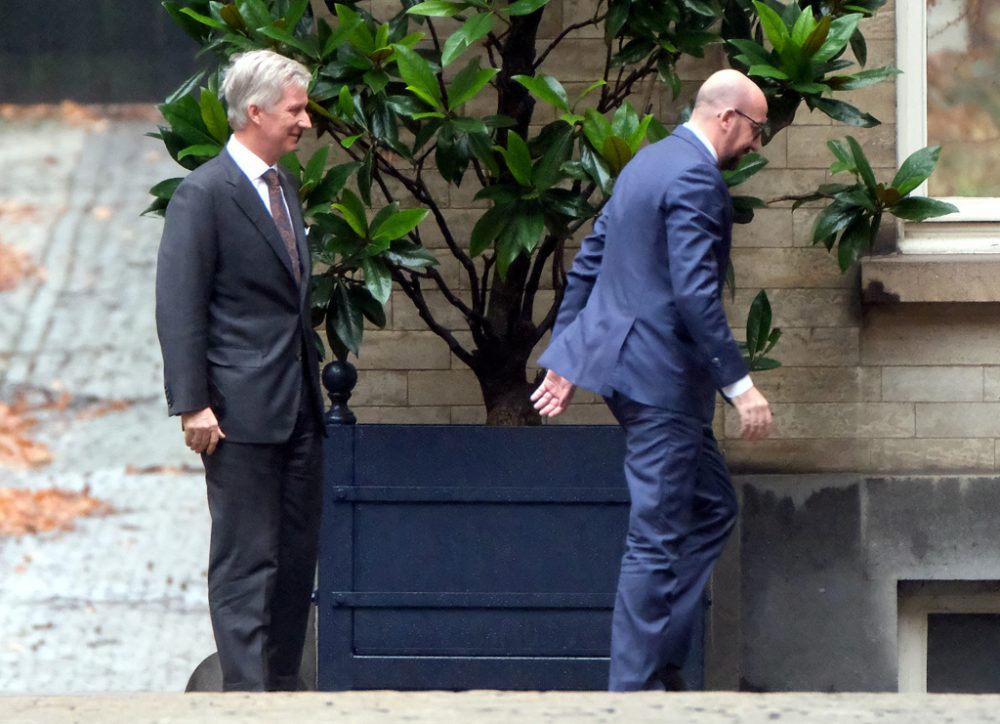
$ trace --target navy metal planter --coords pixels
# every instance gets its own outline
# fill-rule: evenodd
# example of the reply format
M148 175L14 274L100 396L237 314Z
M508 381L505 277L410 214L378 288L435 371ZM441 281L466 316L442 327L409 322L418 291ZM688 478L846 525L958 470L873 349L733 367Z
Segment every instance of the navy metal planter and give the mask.
M327 439L323 522L318 585L318 688L322 690L368 689L532 689L600 690L606 688L611 612L627 520L628 500L622 469L624 438L616 426L501 428L473 426L330 424ZM700 688L703 681L700 631L686 673L690 685Z

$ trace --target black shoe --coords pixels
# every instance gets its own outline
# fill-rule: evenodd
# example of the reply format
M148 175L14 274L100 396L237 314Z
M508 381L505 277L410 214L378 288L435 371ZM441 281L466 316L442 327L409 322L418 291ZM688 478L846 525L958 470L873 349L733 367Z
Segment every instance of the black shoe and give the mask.
M689 690L689 686L683 677L679 668L675 666L667 666L657 672L656 676L663 685L665 691L669 691L676 692Z

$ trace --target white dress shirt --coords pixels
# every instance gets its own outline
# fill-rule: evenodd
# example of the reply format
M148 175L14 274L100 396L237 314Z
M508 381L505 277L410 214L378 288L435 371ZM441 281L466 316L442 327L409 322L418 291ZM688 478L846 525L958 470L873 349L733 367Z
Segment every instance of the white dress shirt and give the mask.
M271 214L270 201L268 186L262 177L264 173L273 168L277 170L277 166L270 166L251 151L237 139L235 135L231 135L226 145L226 149L236 164L252 183L259 195L266 210ZM284 193L282 188L282 199L289 219L291 219L287 202L284 197Z

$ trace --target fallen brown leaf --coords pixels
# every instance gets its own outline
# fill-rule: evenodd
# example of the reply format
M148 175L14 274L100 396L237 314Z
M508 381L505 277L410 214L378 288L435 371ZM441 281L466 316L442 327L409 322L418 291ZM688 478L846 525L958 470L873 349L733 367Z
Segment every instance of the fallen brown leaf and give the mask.
M42 270L30 257L25 251L7 243L0 241L0 292L14 288L22 280L33 278L44 280L44 274Z
M91 496L88 487L80 492L68 491L57 488L34 490L0 488L0 536L11 536L40 533L53 530L70 530L76 518L86 516L101 516L113 513L114 509L109 505Z
M49 449L45 444L32 440L24 433L37 423L32 418L23 416L8 405L0 403L0 466L23 468L43 466L51 462L52 458Z

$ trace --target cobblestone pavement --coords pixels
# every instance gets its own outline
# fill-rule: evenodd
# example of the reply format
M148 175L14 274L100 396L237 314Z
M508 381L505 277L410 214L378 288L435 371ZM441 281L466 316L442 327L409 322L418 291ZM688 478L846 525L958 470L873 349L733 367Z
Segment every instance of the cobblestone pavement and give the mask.
M115 509L106 517L79 519L70 531L0 539L0 693L33 693L182 691L193 667L214 649L205 599L208 518L199 461L184 448L176 421L166 418L153 316L154 262L162 222L139 216L149 201L145 190L158 181L183 172L146 132L156 129L152 120L93 120L73 123L52 119L0 122L0 240L25 250L44 270L44 280L28 280L0 294L0 403L23 397L37 403L67 395L68 405L38 412L31 437L50 446L53 464L34 470L0 469L0 487L85 489Z
M248 722L330 721L357 724L379 724L404 721L414 724L508 724L512 722L579 722L583 724L611 722L689 724L943 724L974 724L1000 721L1000 696L907 696L891 694L810 694L664 693L623 694L559 692L537 693L483 691L460 693L351 692L341 693L226 695L158 695L31 698L0 699L5 721L11 724L59 724L101 722L157 723Z

